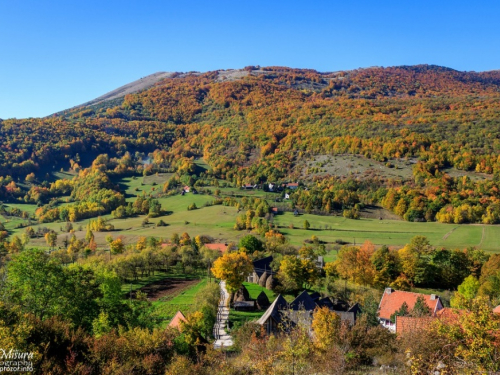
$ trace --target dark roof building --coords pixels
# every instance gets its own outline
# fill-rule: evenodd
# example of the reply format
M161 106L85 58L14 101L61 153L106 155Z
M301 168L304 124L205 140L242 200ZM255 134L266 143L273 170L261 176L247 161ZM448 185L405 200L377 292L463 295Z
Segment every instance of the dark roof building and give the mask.
M268 334L282 330L286 330L290 327L299 324L309 327L311 326L314 312L316 308L326 307L340 316L342 322L346 322L352 326L355 322L356 316L360 311L359 306L356 304L349 309L348 304L344 310L334 310L335 306L328 297L314 300L313 297L317 298L319 294L314 293L310 296L306 291L302 291L289 305L280 294L274 302L257 322L259 324L265 327Z
M280 325L283 323L281 311L287 308L288 304L286 300L279 294L275 300L269 307L261 318L256 322L264 327L268 333L276 332L281 329Z
M318 306L307 292L308 291L304 291L298 295L292 303L290 303L290 309L297 311L298 310L305 310L309 311L313 310Z
M257 275L260 280L260 278L265 271L268 275L274 274L271 267L271 263L273 260L273 256L269 256L264 258L257 260L253 262L254 271Z

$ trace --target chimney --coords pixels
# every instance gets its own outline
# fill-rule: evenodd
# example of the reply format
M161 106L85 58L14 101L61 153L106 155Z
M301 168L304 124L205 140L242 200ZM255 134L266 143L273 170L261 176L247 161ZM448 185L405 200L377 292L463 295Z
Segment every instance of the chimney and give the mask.
M385 294L391 294L393 290L391 289L393 288L385 288Z
M431 294L430 299L432 301L436 300L438 298L436 294Z

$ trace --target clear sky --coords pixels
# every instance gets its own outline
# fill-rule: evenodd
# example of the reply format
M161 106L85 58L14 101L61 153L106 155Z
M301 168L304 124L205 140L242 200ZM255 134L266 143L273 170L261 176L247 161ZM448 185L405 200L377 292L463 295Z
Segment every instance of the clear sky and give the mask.
M412 65L425 63L441 65L460 70L484 71L500 69L500 4L499 0L467 1L354 1L232 0L228 1L208 0L198 1L114 0L46 1L34 0L0 0L0 119L44 116L83 103L129 82L158 71L202 71L243 67L249 65L276 65L332 71L372 66Z

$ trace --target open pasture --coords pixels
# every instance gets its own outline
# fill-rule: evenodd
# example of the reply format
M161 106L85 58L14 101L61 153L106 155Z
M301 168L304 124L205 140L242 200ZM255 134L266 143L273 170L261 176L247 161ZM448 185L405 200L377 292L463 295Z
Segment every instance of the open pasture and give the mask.
M353 244L360 244L367 240L377 245L402 246L409 242L412 237L419 235L427 237L432 245L450 248L465 248L471 246L476 246L490 252L500 252L500 225L470 225L444 224L432 222L424 223L416 223L403 221L367 219L353 220L338 216L321 216L305 214L296 217L291 213L286 212L275 217L274 222L280 226L279 230L285 234L294 245L300 245L305 239L315 235L323 241L334 243L339 240ZM305 219L309 222L312 227L308 230L303 229Z

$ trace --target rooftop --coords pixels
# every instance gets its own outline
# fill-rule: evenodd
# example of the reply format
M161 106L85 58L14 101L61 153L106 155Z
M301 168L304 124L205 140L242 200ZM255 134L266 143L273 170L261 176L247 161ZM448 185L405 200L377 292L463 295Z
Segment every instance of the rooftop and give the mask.
M412 310L418 298L423 297L425 302L431 310L431 315L434 315L442 306L439 297L435 295L431 295L402 291L395 291L387 287L382 297L379 307L379 317L383 319L389 320L392 314L399 310L405 301L410 311Z

